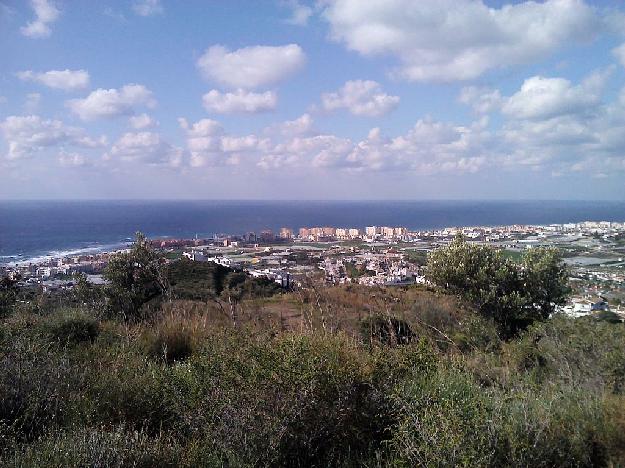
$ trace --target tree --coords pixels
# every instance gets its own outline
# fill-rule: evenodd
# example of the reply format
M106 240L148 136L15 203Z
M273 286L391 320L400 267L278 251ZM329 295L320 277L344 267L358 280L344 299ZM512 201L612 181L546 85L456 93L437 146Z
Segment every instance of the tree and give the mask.
M535 318L546 319L555 311L555 306L564 304L571 289L568 284L569 272L563 261L561 253L556 248L531 248L523 255L521 265L521 278L523 282L523 286L529 295L528 309Z
M0 317L4 317L10 314L15 304L17 297L17 284L20 278L15 276L4 276L0 278Z
M558 251L554 249L532 249L523 256L520 263L504 258L501 253L492 247L467 243L462 237L457 237L449 246L435 250L428 256L427 273L428 279L433 283L464 297L476 307L480 314L494 321L501 335L505 338L510 338L533 322L547 318L554 310L556 306L563 303L569 290L567 284L568 272Z
M245 293L244 285L246 284L247 276L244 272L231 272L226 276L221 294L228 302L230 312L230 316L234 326L236 327L238 322L238 306Z
M73 295L73 299L81 305L86 306L92 309L96 309L101 305L103 297L101 289L94 286L88 281L86 274L77 272L72 275L74 284L72 289Z
M114 315L121 316L124 320L140 318L142 307L151 300L169 291L168 283L161 256L151 247L147 238L142 233L138 232L130 251L113 255L105 269L104 276L109 283L105 288L108 312Z

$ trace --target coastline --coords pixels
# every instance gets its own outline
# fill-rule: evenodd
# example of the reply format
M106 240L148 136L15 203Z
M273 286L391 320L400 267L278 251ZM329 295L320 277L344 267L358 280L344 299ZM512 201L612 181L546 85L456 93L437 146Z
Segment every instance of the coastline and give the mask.
M75 256L94 256L113 253L127 248L132 242L133 237L127 237L120 241L92 245L85 247L71 247L60 250L52 250L45 252L40 252L27 256L23 254L5 255L0 255L0 268L21 267L32 265L41 265L53 261ZM578 225L592 223L599 225L602 223L625 224L625 219L621 221L584 221L577 223L553 224L526 224L492 225L452 226L435 229L423 229L419 230L402 228L407 230L408 234L416 236L426 233L431 236L444 231L482 230L504 230L512 228L518 228L530 232L536 230L544 230L551 226L563 226L567 224L573 224ZM193 241L193 237L169 235L147 235L151 241L172 241L186 243ZM209 236L196 234L195 238L207 241L220 241L224 239L240 236L244 233L222 233ZM335 238L331 242L341 242L347 240ZM297 239L300 243L303 239ZM308 242L303 240L304 245Z
M589 219L620 221L625 219L625 202L509 201L323 201L140 201L24 201L0 202L0 264L39 261L68 254L102 252L121 246L139 230L151 238L166 238L189 239L194 237L211 238L217 233L242 234L247 232L278 231L282 226L295 230L305 226L338 226L364 228L367 224L385 226L404 226L410 230L442 229L446 226L462 226L543 225L551 223L580 222Z
M66 250L56 250L27 257L22 254L0 256L0 267L13 266L13 265L22 266L31 264L35 265L62 258L80 255L93 255L109 253L125 248L129 243L129 241L81 248L70 248Z

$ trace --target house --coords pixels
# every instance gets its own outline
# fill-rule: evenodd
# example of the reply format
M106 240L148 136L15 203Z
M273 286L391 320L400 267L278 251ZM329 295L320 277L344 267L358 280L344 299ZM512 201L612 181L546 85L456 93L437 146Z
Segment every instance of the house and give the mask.
M590 310L591 308L591 312L600 311L609 311L609 305L607 301L603 298L600 299L602 300L592 303L591 302Z
M193 251L183 253L183 256L193 261L205 262L208 261L206 256L205 256L203 252L194 250L191 250Z

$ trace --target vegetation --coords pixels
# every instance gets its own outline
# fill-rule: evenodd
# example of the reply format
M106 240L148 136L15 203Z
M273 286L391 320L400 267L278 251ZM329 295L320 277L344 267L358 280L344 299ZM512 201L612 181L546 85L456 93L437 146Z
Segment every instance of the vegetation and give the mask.
M544 320L554 312L556 306L563 304L569 291L567 284L568 272L558 251L554 249L536 248L528 250L518 263L503 256L501 252L486 246L467 243L462 237L458 237L449 246L432 252L428 260L427 276L433 283L462 296L472 303L483 316L494 320L501 334L506 338L514 336L536 320Z
M167 291L167 279L165 274L161 257L151 247L147 238L142 233L137 233L135 241L129 252L116 255L109 261L104 275L109 283L105 289L108 314L119 316L125 320L140 319L145 313L144 306L156 297L161 295Z
M10 314L15 304L17 296L17 285L19 279L7 276L0 278L0 318Z
M559 257L550 252L535 251L515 267L491 252L474 249L458 241L448 249L430 256L428 268L442 288L370 288L358 286L326 287L312 283L294 292L281 292L276 286L222 267L179 260L166 265L139 237L131 252L112 262L107 274L111 283L103 290L84 286L79 298L66 296L52 300L13 304L0 323L0 465L5 466L150 466L622 466L625 462L625 331L624 324L590 317L576 320L546 313L563 293ZM445 267L451 249L456 249L462 261ZM460 283L461 272L475 275ZM523 326L508 327L511 321L523 321ZM504 299L489 294L493 287Z

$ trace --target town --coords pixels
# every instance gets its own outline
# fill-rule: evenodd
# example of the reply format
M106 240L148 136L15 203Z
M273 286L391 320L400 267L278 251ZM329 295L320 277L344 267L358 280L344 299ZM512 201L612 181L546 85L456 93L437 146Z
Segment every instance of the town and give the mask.
M246 272L251 276L269 278L285 288L297 288L310 279L328 284L357 284L373 286L396 286L426 283L424 269L429 251L446 245L459 235L471 242L491 245L513 259L519 258L524 251L536 247L554 247L560 250L570 270L571 297L561 311L575 317L609 310L625 318L625 222L587 222L544 225L517 225L493 227L453 227L441 229L413 231L399 226L335 227L301 227L298 231L285 227L276 232L265 230L259 233L251 232L240 235L216 234L210 239L154 239L150 242L170 261L184 257L192 261L211 262ZM21 287L41 288L44 293L72 287L75 273L82 273L92 284L105 284L102 273L112 252L52 258L33 263L23 262L0 266L0 275L19 275Z

